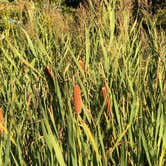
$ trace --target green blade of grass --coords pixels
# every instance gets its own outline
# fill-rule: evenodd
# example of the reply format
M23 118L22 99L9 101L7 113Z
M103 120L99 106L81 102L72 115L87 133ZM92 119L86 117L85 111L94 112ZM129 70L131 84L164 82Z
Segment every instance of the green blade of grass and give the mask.
M80 125L83 129L87 137L90 141L94 150L96 154L96 159L100 164L101 162L99 161L101 161L99 153L97 144L92 133L91 132L89 128L85 122L81 120L80 123Z

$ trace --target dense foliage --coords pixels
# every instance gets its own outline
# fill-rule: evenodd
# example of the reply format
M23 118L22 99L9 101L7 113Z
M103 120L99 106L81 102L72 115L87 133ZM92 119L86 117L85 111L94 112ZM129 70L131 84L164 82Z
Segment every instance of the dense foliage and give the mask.
M0 165L60 165L83 166L96 165L100 166L115 165L147 165L152 166L157 165L162 166L166 165L166 66L166 33L160 22L161 15L145 10L148 8L136 8L132 0L123 1L119 0L89 0L85 3L81 3L77 8L67 7L62 0L52 1L31 1L21 0L10 2L4 0L0 5L0 124Z

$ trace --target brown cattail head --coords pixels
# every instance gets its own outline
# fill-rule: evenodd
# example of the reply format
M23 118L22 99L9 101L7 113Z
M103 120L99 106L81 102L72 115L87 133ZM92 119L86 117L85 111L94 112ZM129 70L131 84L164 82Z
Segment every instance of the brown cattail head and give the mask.
M107 95L107 91L108 91L106 86L105 86L103 87L102 88L102 94L104 99L105 99Z
M50 67L49 66L45 66L45 70L47 74L47 75L52 76L52 72Z
M81 112L82 106L82 102L81 93L79 85L75 85L74 88L74 97L73 95L74 99L74 106L75 112L79 115Z
M102 88L102 93L103 97L106 102L107 108L107 112L111 114L112 110L111 112L111 107L110 98L108 94L108 89L106 85L103 87Z
M3 125L4 125L4 120L3 115L2 108L0 108L0 124ZM3 132L3 129L0 125L0 133Z
M85 72L85 68L84 64L82 60L79 60L79 64L81 67L83 71L84 72Z

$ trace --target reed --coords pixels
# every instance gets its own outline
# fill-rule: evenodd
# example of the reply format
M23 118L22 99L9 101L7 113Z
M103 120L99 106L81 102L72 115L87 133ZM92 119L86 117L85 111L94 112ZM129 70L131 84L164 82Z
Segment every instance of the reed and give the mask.
M4 121L2 108L0 108L0 126L2 126L4 125ZM1 134L4 130L2 127L0 127L0 132Z

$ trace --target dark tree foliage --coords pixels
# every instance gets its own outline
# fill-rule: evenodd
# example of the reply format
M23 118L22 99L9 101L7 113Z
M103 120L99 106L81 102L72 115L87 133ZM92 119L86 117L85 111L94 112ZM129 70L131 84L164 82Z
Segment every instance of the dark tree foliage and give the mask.
M84 2L82 1L84 0L65 0L65 3L67 7L71 7L75 8L79 7L80 3Z
M155 3L159 4L166 3L166 0L152 0L152 3L155 4Z

